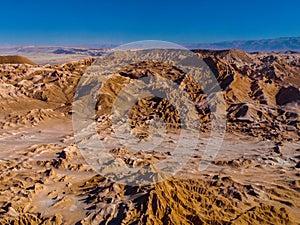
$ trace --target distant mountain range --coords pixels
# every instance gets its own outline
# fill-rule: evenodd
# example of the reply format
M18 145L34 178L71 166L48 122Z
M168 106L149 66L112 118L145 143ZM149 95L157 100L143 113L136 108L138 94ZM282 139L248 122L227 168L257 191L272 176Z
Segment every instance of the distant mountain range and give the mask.
M213 43L200 43L188 44L184 44L184 46L190 49L208 49L215 50L234 49L238 49L243 50L249 52L270 52L275 51L273 52L291 51L300 52L300 37L287 37L283 38L272 39L254 40L248 40L232 41L228 41Z
M238 49L243 50L247 52L286 52L284 51L300 52L300 37L288 37L284 38L255 40L226 41L222 42L210 43L196 43L180 44L189 49L204 49L215 50L234 49ZM78 55L99 56L101 55L109 50L109 48L98 45L100 46L86 47L53 46L0 46L0 55L4 55L19 54L23 55L34 54L46 54L53 53L51 54ZM110 48L118 47L116 45L111 45Z
M13 55L18 54L22 55L43 54L74 55L79 55L96 56L100 56L109 49L99 48L79 47L59 46L20 46L6 47L2 47L2 49L0 45L0 55Z

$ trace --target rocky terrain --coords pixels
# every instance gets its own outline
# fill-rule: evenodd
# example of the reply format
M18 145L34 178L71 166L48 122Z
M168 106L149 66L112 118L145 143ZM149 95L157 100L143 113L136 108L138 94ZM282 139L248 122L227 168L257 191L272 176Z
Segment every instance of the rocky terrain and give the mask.
M21 62L10 61L0 65L0 224L300 224L300 194L300 119L299 115L300 93L300 53L247 53L240 50L224 50L220 51L198 50L196 52L206 63L216 76L226 101L227 121L226 132L221 150L208 168L202 172L197 166L204 148L209 141L207 136L211 128L211 113L206 104L206 95L190 76L177 68L161 62L143 62L123 68L111 77L101 89L95 110L99 138L114 142L113 138L107 138L112 132L109 114L115 98L122 89L131 82L142 77L160 76L171 80L182 86L195 103L201 125L201 143L195 148L187 166L173 177L150 185L129 185L116 183L100 175L86 162L78 148L72 129L72 104L78 81L95 59L90 58L76 62L53 65L31 65L25 60ZM165 100L153 97L139 100L131 111L129 128L143 142L152 134L147 122L158 116L168 125L167 130L174 135L167 138L166 143L177 144L176 130L181 129L180 117L174 106ZM125 165L142 167L152 165L169 157L173 151L134 151L121 145L110 149L110 154Z

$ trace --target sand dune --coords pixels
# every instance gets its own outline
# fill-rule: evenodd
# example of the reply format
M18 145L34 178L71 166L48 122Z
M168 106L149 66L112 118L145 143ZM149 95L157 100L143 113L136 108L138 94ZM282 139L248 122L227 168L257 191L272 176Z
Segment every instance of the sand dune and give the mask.
M18 55L10 55L6 56L0 56L0 64L24 64L35 65L35 63L25 57Z

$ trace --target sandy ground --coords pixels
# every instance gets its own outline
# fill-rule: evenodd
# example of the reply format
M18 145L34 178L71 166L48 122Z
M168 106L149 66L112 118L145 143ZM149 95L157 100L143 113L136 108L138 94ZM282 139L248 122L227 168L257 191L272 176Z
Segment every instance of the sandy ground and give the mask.
M27 58L31 60L37 64L41 65L48 64L52 65L57 64L67 63L75 61L77 61L89 58L90 57L86 55L70 54L60 54L62 55L48 53L46 54L29 54L25 55Z

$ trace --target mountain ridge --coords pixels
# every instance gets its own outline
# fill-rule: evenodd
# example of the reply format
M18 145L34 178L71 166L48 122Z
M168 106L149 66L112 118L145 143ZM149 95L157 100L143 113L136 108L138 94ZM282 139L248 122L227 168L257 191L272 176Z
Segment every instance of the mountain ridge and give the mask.
M283 37L279 38L270 39L250 40L245 40L227 41L211 43L196 43L184 44L184 46L190 49L201 49L218 50L233 49L237 49L242 50L248 52L282 52L289 51L300 52L300 37Z
M269 39L251 40L242 40L226 41L210 43L178 43L182 46L192 50L204 49L211 50L220 50L235 49L242 50L248 52L300 52L300 36L298 37L285 37ZM105 44L101 44L99 45L94 45L66 46L27 46L8 46L10 47L0 45L0 55L15 54L47 54L51 53L60 55L63 54L67 55L70 54L76 54L94 56L99 56L106 52L110 49L113 49L121 44L111 44L109 47Z

